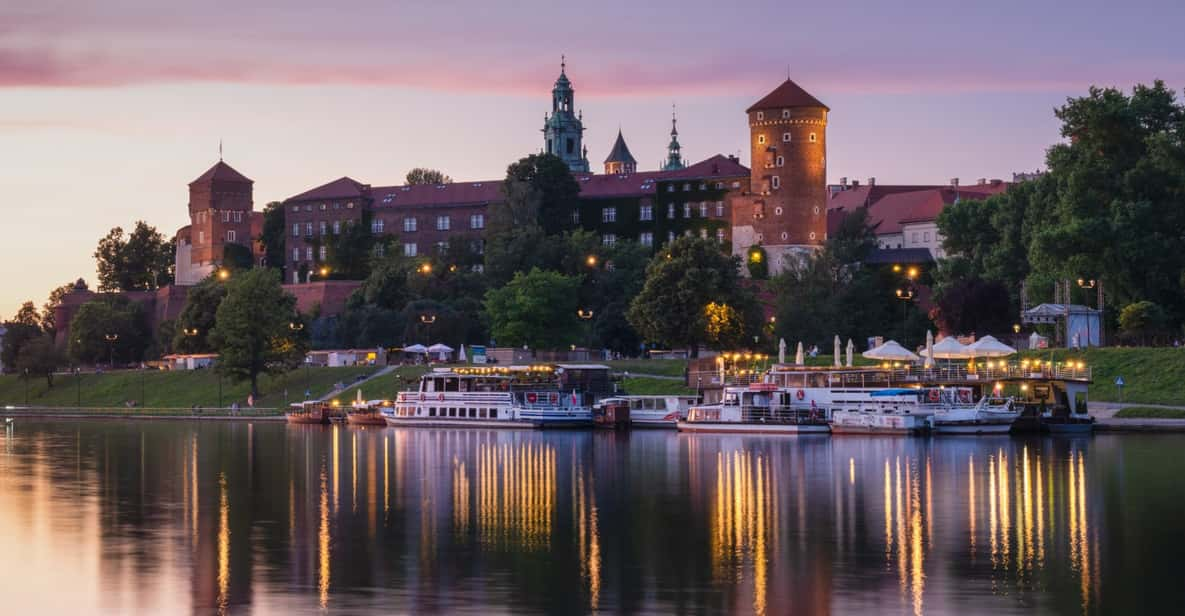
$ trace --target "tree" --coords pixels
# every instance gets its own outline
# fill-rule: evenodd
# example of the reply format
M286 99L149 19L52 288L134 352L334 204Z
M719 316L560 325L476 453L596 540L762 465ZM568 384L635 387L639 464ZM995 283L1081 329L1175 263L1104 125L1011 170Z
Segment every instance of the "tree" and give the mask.
M1166 316L1163 310L1153 302L1147 301L1139 301L1125 306L1118 317L1121 330L1123 336L1131 341L1145 346L1150 338L1154 338L1165 332Z
M280 270L282 280L286 280L285 272L286 254L286 222L285 209L282 202L268 202L263 211L263 223L260 238L264 251L264 262L267 267Z
M77 362L118 364L142 360L152 338L142 306L122 296L102 296L80 306L70 323L70 338L68 345L68 353Z
M299 366L307 348L302 339L293 336L292 323L299 322L300 318L295 308L296 298L284 292L277 273L269 269L257 268L232 277L227 283L227 292L216 312L216 323L210 338L219 352L216 369L234 379L250 381L251 394L258 396L258 378L260 374L279 374Z
M254 256L252 250L248 247L235 242L225 242L223 246L222 264L223 268L233 271L238 271L250 269L254 266Z
M53 388L53 375L61 361L61 356L55 347L51 335L43 334L33 338L21 347L16 360L16 367L18 372L29 376L44 377L49 388Z
M667 345L689 348L693 357L698 357L698 348L708 340L706 307L711 303L728 306L744 315L753 300L740 284L740 258L722 253L718 242L691 237L680 237L653 257L646 270L645 284L631 303L627 316L630 323L645 339Z
M577 207L580 188L567 165L559 157L549 154L533 154L509 165L503 187L505 202L502 207L514 211L514 216L508 217L505 223L517 226L533 222L541 226L546 234L551 235L575 227L572 216ZM491 210L491 222L498 221L499 217ZM528 220L534 214L535 221Z
M56 323L55 310L61 303L63 298L70 293L76 290L86 290L87 286L84 280L80 278L75 282L69 282L56 288L52 291L43 307L41 315L41 325L44 330L51 334L56 333Z
M487 292L485 302L492 337L500 344L513 346L526 345L533 349L556 349L575 342L578 337L577 309L579 279L533 267L529 273L518 272L507 285Z
M24 345L40 336L43 332L39 327L18 321L9 321L2 324L6 331L0 347L0 363L8 370L15 370L20 352Z
M35 304L31 301L26 301L19 308L12 321L18 323L41 329L41 318L36 308Z
M704 328L705 340L708 345L717 350L735 348L742 344L745 331L744 324L741 316L735 308L726 304L710 302L704 307Z
M434 185L447 184L452 182L452 178L438 170L427 168L421 168L417 167L410 170L406 175L406 183L409 185Z
M967 277L958 280L947 286L937 300L933 316L941 331L954 335L976 334L978 336L1007 334L1010 330L1014 312L1007 287L999 281L987 281L974 277Z
M326 241L327 251L327 265L330 269L329 277L334 279L355 280L364 279L368 277L372 260L376 253L375 246L380 244L385 246L390 244L394 238L387 234L377 235L372 232L373 212L363 211L359 222L346 221L340 231L330 235Z
M211 274L188 290L185 304L176 320L171 347L181 353L209 353L215 351L209 337L216 324L216 315L219 306L227 294L227 284Z
M172 240L168 240L154 228L141 221L137 221L133 230L125 239L124 230L120 227L115 227L100 241L94 254L97 264L100 291L152 290L171 283L173 278L174 244Z

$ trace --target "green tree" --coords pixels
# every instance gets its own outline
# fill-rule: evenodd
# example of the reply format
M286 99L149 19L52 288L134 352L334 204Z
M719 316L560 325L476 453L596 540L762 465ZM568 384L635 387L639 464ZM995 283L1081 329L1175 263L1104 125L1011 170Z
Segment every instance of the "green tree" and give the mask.
M7 321L2 324L6 332L3 338L3 343L0 347L0 363L9 371L15 371L18 357L24 345L40 336L43 332L38 326L16 321Z
M688 347L693 357L698 355L699 347L708 341L706 307L711 303L728 306L742 315L748 312L753 299L741 286L739 273L740 259L721 252L719 243L692 237L680 237L653 257L646 270L645 284L631 303L627 316L631 325L647 340L675 347Z
M17 373L26 374L30 377L44 377L49 388L53 388L53 374L61 363L61 355L54 346L52 336L44 333L29 340L26 344L22 345L16 360Z
M41 327L41 316L38 312L35 305L32 301L26 301L20 307L12 320L14 322L34 327L40 329Z
M768 258L767 252L759 245L755 245L749 249L746 260L746 264L750 277L755 280L764 280L769 277Z
M518 272L507 285L487 292L485 306L492 336L499 344L515 346L526 345L533 349L556 349L575 342L579 337L577 310L579 279L533 267L529 273Z
M80 278L75 282L70 282L56 288L52 291L43 307L41 315L41 325L44 330L51 334L56 333L56 318L54 312L57 307L61 304L63 298L68 294L76 290L86 290L87 286L84 280Z
M427 168L421 168L417 167L408 171L405 178L408 185L434 185L447 184L452 182L452 178L438 170Z
M240 271L250 269L254 266L254 256L250 248L241 244L233 242L228 242L223 244L222 267L231 271Z
M210 275L197 284L189 288L184 305L176 320L171 347L180 353L209 353L215 351L210 336L215 326L218 307L227 295L227 283L218 279L216 275Z
M394 238L387 234L375 234L372 229L373 213L369 211L363 211L359 222L345 221L339 232L331 233L325 241L327 248L327 265L330 269L329 277L333 279L360 280L369 277L372 260L376 254L376 245L390 246Z
M553 235L576 226L572 217L577 207L580 188L566 164L558 156L547 154L533 154L509 165L503 187L505 202L491 212L491 223L510 225L517 227L533 223L539 225L547 235ZM509 210L513 213L510 217L495 215L503 213L497 210Z
M94 254L97 264L100 291L152 290L171 283L173 278L174 252L174 243L143 221L137 221L133 230L125 239L125 231L120 227L115 227L100 241Z
M280 270L282 280L288 279L285 275L287 226L285 208L282 202L273 201L268 203L263 210L263 223L260 238L264 251L264 261L267 267Z
M116 365L142 361L152 338L142 306L122 296L103 296L81 305L71 321L68 353L75 361L101 364L109 362Z
M249 381L252 395L259 396L258 379L260 374L279 374L299 366L307 349L302 340L294 337L290 324L300 320L294 297L284 292L277 273L269 269L257 268L232 277L227 283L227 292L216 312L216 323L210 337L220 355L215 368L234 379Z
M1150 301L1139 301L1125 306L1120 313L1119 320L1122 335L1130 341L1144 345L1166 331L1166 316L1161 307Z

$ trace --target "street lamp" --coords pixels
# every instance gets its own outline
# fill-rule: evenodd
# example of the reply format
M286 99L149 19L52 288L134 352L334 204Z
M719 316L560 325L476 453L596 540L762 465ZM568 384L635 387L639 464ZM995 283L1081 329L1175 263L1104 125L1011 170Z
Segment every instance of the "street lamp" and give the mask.
M309 372L309 359L306 354L305 362L306 382L306 394L304 400L307 400L311 388L311 384ZM290 322L288 326L295 336L304 329L305 325L301 322ZM287 403L287 376L285 376L285 397Z
M588 267L596 267L598 261L596 255L589 254L586 258L585 262Z
M586 348L589 354L589 358L591 359L591 342L592 334L590 322L594 315L593 310L577 309L577 317L586 323Z
M435 322L437 320L437 316L433 314L421 314L420 317L420 322L425 325L426 329L426 336L431 342L431 327Z
M907 304L912 301L915 296L915 292L912 288L902 289L896 289L896 297L903 301L902 307L902 344L908 348L906 331L907 315Z
M418 269L419 273L424 274L422 275L427 275L431 274L432 270L432 265L428 262L424 262Z
M318 271L319 276L323 279L327 278L330 272L330 268L326 266L321 266Z
M220 268L217 274L219 281L226 281L230 276L230 271L225 268Z
M1095 289L1098 284L1096 280L1092 279L1088 279L1078 278L1077 283L1079 287L1085 290ZM1098 309L1100 321L1100 343L1101 345L1102 309L1102 300L1101 302L1102 293L1100 288L1099 292ZM1091 337L1090 318L1087 319L1087 338L1085 346L1089 347L1091 343ZM1089 308L1089 301L1087 304Z
M104 335L104 339L108 342L109 350L109 367L114 370L113 357L113 353L114 343L119 339L119 335L115 333L109 333Z

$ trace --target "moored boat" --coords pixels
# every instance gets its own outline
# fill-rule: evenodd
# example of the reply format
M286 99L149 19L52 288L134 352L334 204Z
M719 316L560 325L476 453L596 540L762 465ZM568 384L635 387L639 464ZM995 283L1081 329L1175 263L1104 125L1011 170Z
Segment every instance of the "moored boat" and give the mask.
M1020 410L1015 407L1011 398L1005 399L984 396L976 405L964 404L957 404L941 408L931 416L931 428L935 434L962 434L966 435L987 434L1007 434L1020 414Z
M923 406L920 402L921 390L906 388L894 388L867 392L868 400L837 401L841 404L832 410L830 423L832 434L865 434L910 435L925 433L929 428L929 418L934 411Z
M689 409L698 402L697 396L681 395L616 395L610 398L603 399L597 404L604 405L613 402L627 405L629 409L630 427L635 428L664 428L675 429L678 421L685 418Z
M286 419L289 424L330 424L331 410L328 404L321 402L305 401L307 402L293 404L294 409L286 413Z
M378 405L369 405L351 408L347 413L346 418L347 423L351 425L368 425L387 426L386 421L382 413L382 407Z
M824 411L816 407L793 404L791 394L768 383L754 383L744 387L725 387L720 403L691 406L686 418L678 421L676 427L680 432L739 433L762 434L824 434L830 431Z

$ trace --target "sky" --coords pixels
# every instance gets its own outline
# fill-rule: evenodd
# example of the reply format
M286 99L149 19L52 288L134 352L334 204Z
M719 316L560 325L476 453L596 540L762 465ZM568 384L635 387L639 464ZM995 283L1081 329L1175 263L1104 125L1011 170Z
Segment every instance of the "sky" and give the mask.
M455 1L208 0L187 4L144 0L6 0L0 7L0 318L9 318L25 299L42 304L52 288L82 276L95 287L94 245L111 228L144 220L169 236L186 223L187 184L217 161L220 141L227 162L254 180L256 209L344 175L372 184L399 183L412 166L437 167L459 181L501 179L507 164L542 147L541 126L563 53L585 123L589 159L598 170L620 127L641 169L654 169L665 154L672 104L676 104L684 155L693 162L717 153L749 155L744 110L788 76L832 108L828 129L828 181L874 177L881 183L944 183L950 179L1003 178L1042 167L1045 149L1060 139L1053 108L1097 85L1123 88L1160 79L1179 92L1185 85L1185 38L1179 34L1185 4L1161 0L1055 2L1044 0L967 3L933 0L907 2L709 2L700 0L590 3Z

